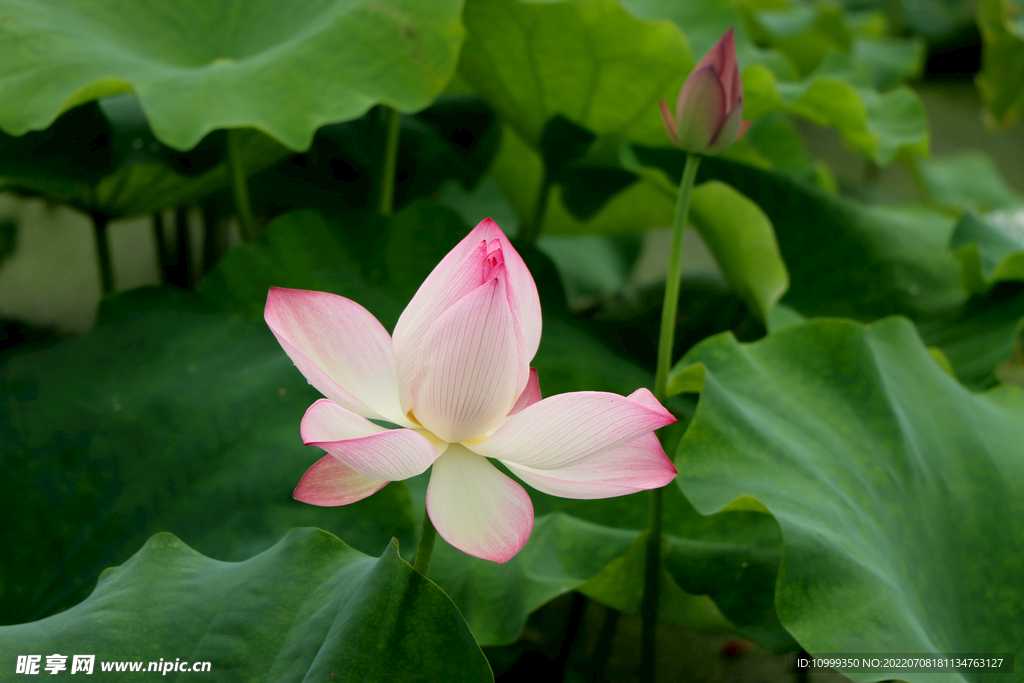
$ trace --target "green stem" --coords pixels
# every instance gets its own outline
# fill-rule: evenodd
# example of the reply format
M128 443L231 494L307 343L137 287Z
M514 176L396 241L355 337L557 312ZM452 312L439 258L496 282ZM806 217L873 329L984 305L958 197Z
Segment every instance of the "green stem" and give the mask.
M153 234L157 250L157 257L160 273L161 284L167 284L169 279L168 274L170 266L170 260L169 251L167 247L162 211L157 211L152 214Z
M430 562L436 537L436 531L430 519L428 512L424 509L424 518L419 541L413 567L421 575L426 576Z
M698 154L688 153L680 184L674 220L660 330L654 396L663 404L667 398L668 373L671 367L681 276L683 235L687 221L690 199L700 159ZM641 683L653 683L656 675L656 643L655 634L658 617L661 570L663 489L655 489L650 492L650 501L644 591L641 609L642 619L641 661L640 676Z
M543 227L543 221L548 203L552 183L551 175L545 165L541 187L536 202L534 209L534 215L532 220L529 224L522 226L518 238L531 244L535 243L541 232Z
M245 171L241 157L239 138L240 129L228 129L227 134L228 169L232 187L236 213L240 226L243 241L251 241L255 235L253 219Z
M655 395L658 400L664 402L666 398L668 375L671 368L681 275L683 238L694 181L701 158L699 154L689 153L686 162L680 184L673 226L665 294L662 311L655 382Z
M103 295L109 294L113 291L114 285L113 271L108 239L107 230L109 219L106 215L94 211L91 215L95 233L97 253L101 277Z
M400 114L395 108L385 107L386 112L387 126L386 142L381 174L381 179L379 199L379 213L383 216L390 216L393 211L394 189L400 129Z

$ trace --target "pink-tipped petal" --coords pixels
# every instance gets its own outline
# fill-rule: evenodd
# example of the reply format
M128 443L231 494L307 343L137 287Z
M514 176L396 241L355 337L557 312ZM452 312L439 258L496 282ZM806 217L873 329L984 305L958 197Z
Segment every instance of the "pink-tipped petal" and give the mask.
M593 499L613 497L661 487L673 480L676 475L676 469L664 452L658 439L653 433L648 433L628 443L591 458L580 464L560 469L545 470L528 467L505 461L509 470L533 488L553 496L580 499Z
M426 497L426 509L437 531L450 545L470 555L502 564L512 558L525 544L532 530L534 516L532 502L529 496L521 486L499 471L484 458L471 452L459 444L454 444L434 462Z
M540 469L558 469L575 465L676 421L664 408L654 409L629 398L605 392L574 392L549 397L508 418L489 438L470 448L478 454Z
M672 418L671 414L656 398L651 391L645 388L639 388L626 397L643 405L650 409L661 413L667 418Z
M384 431L385 429L327 399L320 399L310 406L302 418L300 429L300 433L304 443L336 441L363 437Z
M497 240L501 248L510 292L509 299L516 307L516 316L520 322L525 338L525 354L528 362L534 357L540 342L542 327L542 318L539 298L536 285L524 261L498 226L491 218L485 218L474 229L466 239L473 237L491 242Z
M409 427L400 406L393 345L387 332L365 308L343 297L322 292L277 288L270 289L265 310L265 320L285 351L309 382L323 394L345 408L362 416L388 420Z
M742 95L742 87L735 47L734 30L730 27L711 51L716 52L716 68L720 76L728 104L732 106Z
M732 109L719 130L712 140L705 153L709 155L714 155L723 151L733 144L738 138L742 122L742 101Z
M664 99L660 99L660 105L663 122L666 132L673 144L678 145L678 139L675 128L675 122L674 117Z
M424 336L418 362L422 370L416 389L414 414L419 422L441 439L450 443L464 441L482 435L505 417L528 373L528 367L522 366L511 312L508 305L502 277L496 277L450 307L433 323Z
M487 254L498 250L507 275L509 299L515 307L525 341L523 352L529 361L535 354L540 340L542 324L540 304L536 286L524 262L495 222L487 217L446 255L423 283L401 316L395 329L394 336L400 366L404 367L402 359L406 355L402 348L407 345L414 346L430 324L439 314L467 293L462 283L476 279L473 287L479 286L487 272L481 265ZM403 401L412 397L403 395Z
M742 85L740 79L735 47L734 29L730 27L707 53L696 64L693 71L713 65L722 81L728 104L732 104L742 93Z
M509 412L509 416L515 414L535 403L539 402L542 398L539 382L538 371L534 368L530 368L528 383Z
M403 312L395 328L393 336L397 367L401 406L404 414L413 408L415 388L421 373L418 363L420 349L424 336L432 323L449 308L462 298L479 287L484 281L482 276L487 258L487 244L481 241L472 249L466 251L460 261L453 263L451 259L452 252L437 266L422 284Z
M675 123L678 145L684 150L700 153L704 152L714 137L726 115L728 105L719 75L712 64L692 72L681 90L675 113Z
M367 477L360 474L332 456L328 454L311 466L302 477L293 494L296 500L318 506L338 506L351 504L371 495L385 486L388 481Z
M365 437L333 441L303 441L308 445L316 445L364 476L390 481L403 480L426 471L438 456L437 450L425 437L409 429L383 430Z

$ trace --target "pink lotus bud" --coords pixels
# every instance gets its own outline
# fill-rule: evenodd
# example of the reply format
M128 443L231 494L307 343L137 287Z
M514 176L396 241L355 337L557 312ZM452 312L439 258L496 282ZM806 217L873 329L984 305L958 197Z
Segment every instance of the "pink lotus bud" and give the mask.
M725 150L744 134L750 122L742 122L743 93L736 55L733 30L731 27L693 69L680 91L673 118L664 100L661 100L661 110L666 131L675 145L689 152L710 155L715 155Z

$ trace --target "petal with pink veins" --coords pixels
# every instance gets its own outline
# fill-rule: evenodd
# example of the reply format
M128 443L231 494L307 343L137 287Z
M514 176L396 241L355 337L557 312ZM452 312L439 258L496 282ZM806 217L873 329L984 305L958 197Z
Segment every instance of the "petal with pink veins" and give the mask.
M532 500L521 486L495 468L487 459L471 452L460 444L453 444L434 462L426 497L427 512L438 533L451 545L465 553L501 564L506 562L522 549L531 534L534 518Z
M486 440L471 446L471 450L481 455L540 469L558 469L579 464L593 457L634 440L645 434L676 421L674 417L659 404L657 408L632 399L605 392L574 392L549 397L511 416Z
M381 324L362 306L343 297L322 292L276 288L270 289L265 310L265 320L283 348L308 381L323 394L345 408L362 416L387 420L405 426L411 426L400 407L394 350L390 337Z
M311 466L302 477L293 494L296 500L318 506L338 506L351 504L371 495L385 486L388 481L367 477L360 474L334 457L328 454Z
M417 420L439 438L450 443L459 442L482 435L504 418L516 398L520 383L525 386L528 367L520 365L520 355L502 278L496 277L462 299L442 314L431 326L424 336L418 362L422 370L416 389L414 413Z
M364 437L333 441L303 441L308 445L316 445L364 476L390 481L403 480L426 471L438 456L437 450L425 437L409 429L384 430Z
M515 414L541 400L542 398L539 382L538 371L534 368L529 368L529 378L526 386L509 412L509 416Z
M464 266L463 261L483 243L486 251L493 251L495 240L500 248L508 279L514 298L526 341L525 349L529 359L533 358L540 341L542 325L540 302L535 283L527 267L506 236L492 219L486 217L462 240L456 245L434 269L421 286L400 319L395 331L396 346L405 341L409 322L402 323L407 317L411 320L418 317L417 309L426 305L430 299L444 295L443 282L450 278L450 271Z
M419 353L423 338L432 323L449 308L462 298L482 285L485 281L482 276L487 258L487 243L479 242L476 247L465 252L460 262L452 263L450 258L455 251L451 252L434 270L422 284L400 317L394 331L393 339L396 356L401 405L404 415L412 408L415 388L420 372L418 364Z
M661 487L673 480L676 475L676 469L664 452L658 439L653 433L648 433L628 443L595 456L577 465L559 469L539 469L508 462L504 463L510 471L531 487L550 495L566 498L585 499L598 499L625 495Z
M308 408L301 421L300 433L304 443L336 441L363 437L387 430L350 411L328 399L320 399Z
M519 320L525 336L525 353L528 361L534 357L540 342L542 327L542 320L540 303L536 285L524 261L498 226L492 219L486 218L478 224L466 239L475 235L480 239L490 242L497 240L500 245L511 293L510 298L516 307L516 316Z

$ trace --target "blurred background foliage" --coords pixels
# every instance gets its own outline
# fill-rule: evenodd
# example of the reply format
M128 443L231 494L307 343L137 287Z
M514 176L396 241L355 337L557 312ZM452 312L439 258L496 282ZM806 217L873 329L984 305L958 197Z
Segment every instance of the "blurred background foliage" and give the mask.
M750 132L725 154L701 165L687 240L675 359L711 335L727 331L780 364L796 362L777 348L777 334L809 348L840 346L846 327L821 332L808 318L848 318L852 325L905 315L931 354L962 386L952 390L917 340L894 342L916 367L909 378L851 359L850 390L861 391L874 373L895 384L931 381L976 411L970 391L1023 383L1024 277L1024 7L1019 0L696 0L450 0L291 4L262 0L231 16L232 4L186 3L156 13L146 4L88 0L69 13L58 2L0 2L0 182L1 464L8 493L0 499L9 548L0 564L0 614L5 625L43 619L86 599L104 568L126 562L161 530L214 559L234 561L288 552L291 527L317 525L354 548L330 551L340 567L354 551L377 557L395 537L406 560L419 528L427 480L416 477L349 507L322 509L292 501L291 490L315 457L298 439L297 422L315 396L261 322L268 286L329 290L360 302L390 329L426 274L475 223L490 215L515 241L539 284L546 330L536 361L544 394L583 390L630 391L652 383L668 236L683 155L667 145L657 100L673 101L693 64L730 26L735 28ZM539 519L527 548L504 567L469 558L440 543L429 576L451 597L500 680L555 666L566 680L630 680L635 658L647 499L642 495L602 501L567 501L531 492ZM873 623L864 611L834 614L834 595L808 607L783 589L795 520L750 481L725 496L693 475L667 490L663 670L667 681L689 670L709 679L788 676L772 654L837 643L834 633ZM377 211L390 108L400 111L393 214ZM981 529L1022 515L1019 503L988 508L974 490L959 493ZM877 553L857 560L876 569L894 556L917 567L929 552L887 536ZM698 408L695 394L674 397L670 454ZM693 352L713 370L729 352L718 337ZM810 584L837 571L842 553L806 565ZM1005 467L1005 500L1024 500L1018 469ZM977 443L954 439L944 456L957 467ZM238 219L239 189L247 190L254 234ZM919 629L946 634L949 623L914 613ZM868 431L893 454L918 446ZM122 580L144 587L148 554ZM392 581L408 580L384 556L375 566ZM459 652L471 673L481 671L472 645ZM1021 580L1022 569L1008 560L999 580ZM1009 592L1006 615L1019 613L1020 595ZM955 638L947 644L975 652L977 641ZM778 489L813 485L783 476ZM758 497L723 509L736 493ZM830 395L810 392L803 410ZM696 456L682 448L680 470Z

